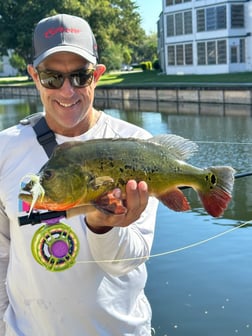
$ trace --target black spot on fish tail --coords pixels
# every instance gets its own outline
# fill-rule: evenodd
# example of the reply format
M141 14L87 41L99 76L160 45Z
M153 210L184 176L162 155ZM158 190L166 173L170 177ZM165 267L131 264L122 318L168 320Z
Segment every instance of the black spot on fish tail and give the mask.
M217 182L217 178L216 175L211 173L212 174L207 174L205 177L206 182L209 182L209 188L212 189L215 185L216 187Z
M214 185L216 185L217 181L217 179L215 175L213 174L212 173L211 179L211 183Z

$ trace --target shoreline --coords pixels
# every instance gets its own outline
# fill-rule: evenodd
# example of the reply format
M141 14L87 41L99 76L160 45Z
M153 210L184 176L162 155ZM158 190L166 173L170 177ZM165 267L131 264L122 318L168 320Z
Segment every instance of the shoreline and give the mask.
M105 108L112 108L131 109L163 112L165 113L188 114L223 115L252 116L252 83L241 84L235 83L230 83L230 85L215 83L210 83L205 85L194 83L184 83L180 85L176 83L173 85L165 85L146 87L145 85L141 86L128 86L119 85L97 86L95 93L95 102ZM35 86L24 86L12 85L6 86L0 85L0 99L19 97L30 97L39 98L38 92Z

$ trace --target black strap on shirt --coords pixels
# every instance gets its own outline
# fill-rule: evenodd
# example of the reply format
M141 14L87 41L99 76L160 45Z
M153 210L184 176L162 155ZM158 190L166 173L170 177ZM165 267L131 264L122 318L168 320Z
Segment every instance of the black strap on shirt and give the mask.
M20 123L23 125L31 124L37 136L37 139L39 143L44 149L48 157L50 157L53 151L57 144L56 139L54 132L50 129L47 123L43 113L36 113L26 118L21 120Z
M40 112L41 113L36 113L25 118L20 120L20 124L25 125L30 124L33 128L37 136L37 139L39 143L44 149L48 157L50 157L53 151L57 144L55 135L53 131L49 127L44 116L44 113ZM21 226L29 224L33 225L41 223L49 219L56 218L66 217L66 211L60 211L62 212L54 211L48 211L43 213L37 212L32 212L28 215L19 217L19 225Z
M43 146L44 149L48 157L50 157L53 152L53 151L57 144L55 135L54 133L49 127L44 116L43 115L35 125L33 125L33 128L37 136L37 139L41 146Z

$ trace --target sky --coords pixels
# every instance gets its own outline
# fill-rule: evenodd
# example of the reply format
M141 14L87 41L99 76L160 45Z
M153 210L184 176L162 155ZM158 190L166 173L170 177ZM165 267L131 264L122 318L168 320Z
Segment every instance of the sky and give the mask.
M147 34L151 32L156 32L157 28L156 24L158 20L160 14L162 10L162 0L135 0L136 3L139 7L139 12L141 16L142 20L142 24L141 25Z

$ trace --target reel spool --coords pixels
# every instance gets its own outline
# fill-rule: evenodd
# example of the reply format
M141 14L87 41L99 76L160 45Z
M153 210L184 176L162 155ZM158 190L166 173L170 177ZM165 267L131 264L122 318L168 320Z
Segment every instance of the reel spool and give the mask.
M52 225L45 225L39 228L34 235L31 244L31 249L33 256L37 262L43 266L48 270L54 272L66 270L74 265L79 251L79 242L78 238L70 226L60 222Z

